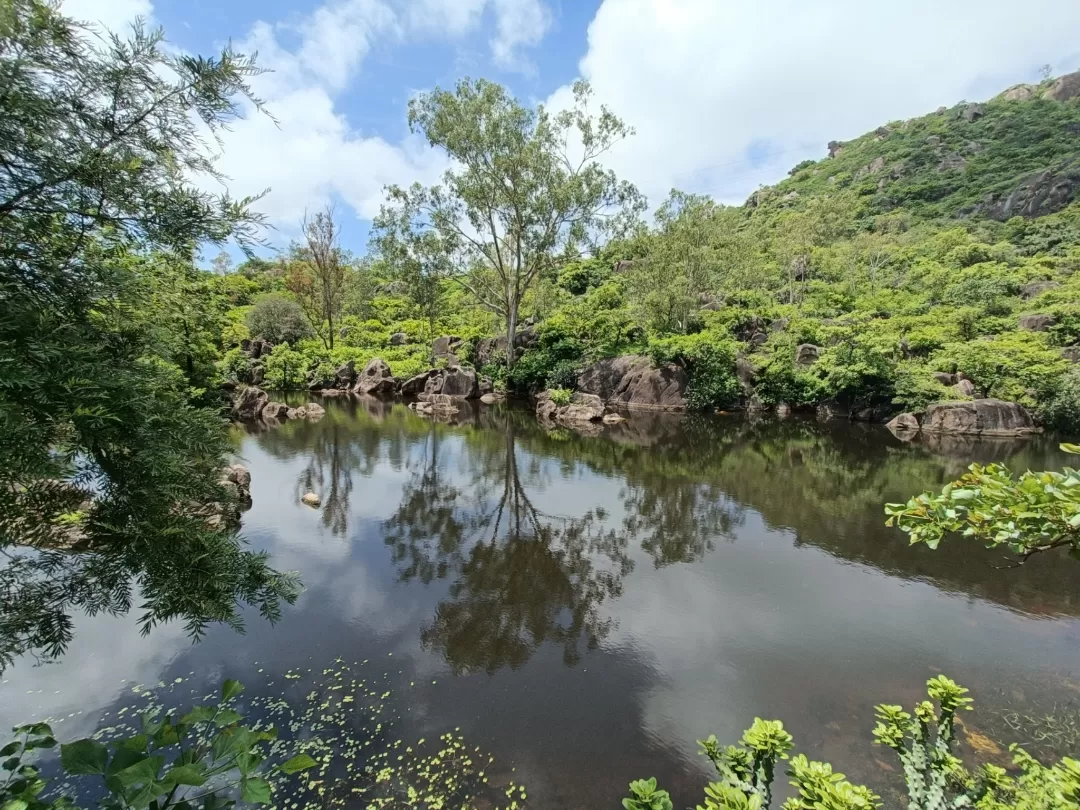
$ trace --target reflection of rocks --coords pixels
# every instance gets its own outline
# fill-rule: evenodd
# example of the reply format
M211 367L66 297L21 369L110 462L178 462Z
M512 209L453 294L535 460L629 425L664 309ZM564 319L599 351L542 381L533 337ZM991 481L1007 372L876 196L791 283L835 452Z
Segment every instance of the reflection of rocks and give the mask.
M536 414L541 423L554 423L579 429L602 420L605 416L607 410L602 399L597 395L578 392L573 394L569 403L560 406L553 400L551 391L545 391L537 397Z

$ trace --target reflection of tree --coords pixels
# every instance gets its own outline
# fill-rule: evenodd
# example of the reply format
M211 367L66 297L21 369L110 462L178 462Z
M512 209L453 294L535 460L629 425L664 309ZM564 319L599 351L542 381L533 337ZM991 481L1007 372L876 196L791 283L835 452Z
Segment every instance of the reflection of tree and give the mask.
M716 538L732 539L734 527L741 522L743 509L716 488L691 481L651 476L644 481L628 480L621 496L626 511L625 526L628 535L640 540L641 547L652 556L656 567L698 561L713 549Z
M406 489L401 507L387 525L391 532L387 539L403 579L453 578L449 598L440 603L433 621L422 630L422 643L441 652L456 671L495 671L504 666L520 667L540 645L549 642L561 645L566 663L578 661L580 638L592 649L610 629L610 621L602 618L598 609L605 599L620 594L622 580L633 567L625 552L626 538L607 527L593 509L577 517L558 517L542 513L534 504L522 479L513 420L505 421L502 430L471 433L466 444L473 475L467 487L456 489L440 481L437 437L432 437L420 468Z

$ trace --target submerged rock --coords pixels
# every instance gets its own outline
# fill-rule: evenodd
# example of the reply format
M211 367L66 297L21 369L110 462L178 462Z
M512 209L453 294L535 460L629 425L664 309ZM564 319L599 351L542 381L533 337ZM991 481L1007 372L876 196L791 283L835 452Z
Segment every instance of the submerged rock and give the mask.
M312 507L317 507L321 505L321 499L319 495L313 492L309 492L302 496L301 501L305 504Z

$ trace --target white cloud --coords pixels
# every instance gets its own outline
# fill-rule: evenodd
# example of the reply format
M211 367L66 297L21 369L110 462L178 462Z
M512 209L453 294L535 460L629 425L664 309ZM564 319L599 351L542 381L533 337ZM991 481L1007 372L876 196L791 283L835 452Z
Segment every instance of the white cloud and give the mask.
M490 42L494 63L505 69L531 72L535 68L522 54L522 49L535 46L541 41L551 26L552 20L551 13L541 0L493 0L496 17L496 35Z
M823 157L827 141L855 137L887 121L914 116L1033 77L1038 66L1049 61L1061 70L1080 66L1075 34L1080 28L1080 5L1073 0L1030 0L1022 14L1007 0L916 0L900 4L846 0L745 2L741 0L604 0L588 30L588 51L579 64L580 75L592 81L598 97L637 128L637 136L620 147L609 162L625 177L639 184L655 206L672 186L715 194L726 201L741 202L759 183L777 181L791 165L806 157ZM565 105L570 89L562 88L549 99L552 106ZM746 157L751 147L760 153L756 167Z
M153 10L150 0L64 0L62 7L63 13L77 20L98 24L115 31L121 31L137 17L150 18Z

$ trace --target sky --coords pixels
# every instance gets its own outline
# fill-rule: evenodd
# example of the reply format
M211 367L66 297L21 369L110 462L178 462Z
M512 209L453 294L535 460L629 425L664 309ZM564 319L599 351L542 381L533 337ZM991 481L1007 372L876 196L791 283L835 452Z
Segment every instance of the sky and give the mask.
M1056 74L1080 70L1080 2L1069 0L913 0L479 0L64 0L63 9L73 17L122 31L137 15L163 27L173 48L207 54L231 41L239 50L256 51L266 72L253 83L277 121L249 114L226 134L220 165L235 196L270 191L257 205L273 227L266 238L279 247L295 237L304 212L332 202L342 220L344 245L364 253L371 218L378 212L386 184L436 183L448 164L446 157L408 130L405 107L412 95L468 77L498 80L527 104L566 105L575 78L590 80L597 98L635 128L636 134L611 152L606 163L643 192L655 209L672 188L711 195L723 203L740 204L758 187L779 181L798 161L825 157L827 141L854 138L882 124L931 112L939 106L988 98L1011 84L1037 80L1044 64Z

